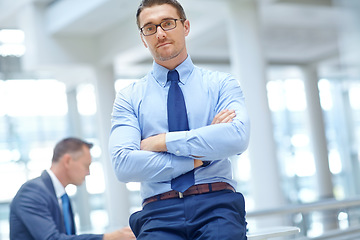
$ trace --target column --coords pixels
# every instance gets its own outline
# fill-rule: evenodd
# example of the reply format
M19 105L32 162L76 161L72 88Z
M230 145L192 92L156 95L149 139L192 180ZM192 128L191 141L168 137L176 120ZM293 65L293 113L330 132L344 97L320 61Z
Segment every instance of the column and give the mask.
M308 65L302 68L304 79L304 84L306 96L307 106L307 111L310 135L310 139L314 156L316 169L316 173L318 192L317 190L319 199L329 198L333 198L333 189L332 178L329 166L328 155L327 143L326 139L324 121L320 102L318 84L318 78L316 66Z
M360 44L360 1L348 0L333 0L333 4L339 9L340 15L338 27L339 37L339 52L342 69L342 81L357 81L360 76ZM347 189L346 193L347 197L358 195L360 191L359 166L359 160L360 152L356 138L356 131L353 131L355 122L352 118L352 110L349 105L349 99L348 92L338 90L337 97L338 100L335 105L342 113L336 112L339 116L344 116L340 119L344 122L346 129L339 129L341 132L340 136L341 136L342 147L339 151L341 155L345 160L348 159L345 163L345 169L352 169L350 170L344 170L351 173L353 177L347 176L346 182L352 181L352 184L346 183Z
M309 128L310 141L315 162L316 170L317 190L319 199L333 198L333 188L332 177L329 166L327 143L325 131L324 119L320 102L318 83L318 78L317 69L315 65L302 66L307 105L307 112ZM321 212L322 216L323 228L325 230L337 228L337 212L332 210Z
M228 30L232 72L240 81L246 100L247 107L251 123L249 154L251 166L252 184L251 193L255 203L255 210L274 208L282 206L285 202L281 187L275 142L273 136L273 128L271 115L268 104L266 87L265 66L264 59L261 47L262 46L259 33L259 25L257 17L257 10L256 1L242 1L228 0L229 17ZM268 221L258 222L257 225L265 227L284 224L282 219L274 217Z
M129 194L125 184L118 181L115 175L108 152L108 144L111 125L111 115L113 103L115 98L114 77L113 68L109 66L107 67L99 67L95 68L95 73L96 77L95 81L95 85L97 100L97 106L99 119L98 120L99 124L98 128L99 136L102 152L101 158L103 163L106 187L105 197L106 196L107 211L109 215L109 226L110 230L114 230L120 227L128 226L128 221L130 214L130 205Z
M77 192L74 198L74 202L79 216L79 220L80 224L76 227L83 232L90 231L92 228L90 217L89 213L90 213L89 195L86 189L85 183L81 184L83 185L77 187ZM83 137L82 132L81 121L77 106L76 93L77 95L76 88L74 88L67 91L68 113L69 125L68 123L69 128L69 132L72 136L81 138Z

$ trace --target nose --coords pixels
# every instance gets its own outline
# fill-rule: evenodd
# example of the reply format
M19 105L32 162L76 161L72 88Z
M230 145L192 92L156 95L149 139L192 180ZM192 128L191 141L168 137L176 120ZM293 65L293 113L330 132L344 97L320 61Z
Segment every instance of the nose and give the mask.
M166 36L166 32L159 26L157 26L157 32L156 32L158 40L159 39L164 39Z

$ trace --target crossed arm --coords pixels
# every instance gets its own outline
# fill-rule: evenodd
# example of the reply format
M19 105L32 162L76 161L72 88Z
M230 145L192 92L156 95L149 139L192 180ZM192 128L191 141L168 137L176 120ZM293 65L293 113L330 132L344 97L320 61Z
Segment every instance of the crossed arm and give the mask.
M142 140L140 144L140 150L144 150L156 152L165 152L167 151L166 142L166 133L160 133L162 134L155 135ZM211 124L227 123L232 122L232 120L236 115L234 110L230 110L226 109L218 113L214 118ZM198 159L194 159L194 168L201 166L203 163L202 161ZM197 156L193 156L194 158L199 157Z

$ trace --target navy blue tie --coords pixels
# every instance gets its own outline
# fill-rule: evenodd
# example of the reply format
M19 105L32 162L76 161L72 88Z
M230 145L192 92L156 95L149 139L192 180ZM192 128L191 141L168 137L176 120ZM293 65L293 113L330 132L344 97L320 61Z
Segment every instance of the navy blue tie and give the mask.
M62 208L63 212L64 222L67 236L72 234L71 228L72 225L70 213L70 201L68 196L65 192L65 194L61 196L62 204Z
M183 94L178 84L179 82L179 75L176 70L168 71L167 80L172 82L169 89L167 102L168 118L168 124L169 132L178 131L185 131L189 130L188 120L187 115L186 107ZM183 192L189 188L190 186L194 185L195 180L194 179L194 169L178 177L171 180L171 188L176 191Z

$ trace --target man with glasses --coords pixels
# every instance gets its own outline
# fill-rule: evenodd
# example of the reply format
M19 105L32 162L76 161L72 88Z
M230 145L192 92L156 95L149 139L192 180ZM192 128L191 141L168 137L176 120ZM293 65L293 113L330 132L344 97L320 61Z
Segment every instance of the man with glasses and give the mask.
M229 74L206 70L194 66L187 52L185 40L190 31L190 24L181 5L175 0L142 0L136 15L141 38L144 45L152 54L154 61L152 70L139 81L118 92L113 108L111 133L109 144L113 167L119 180L125 182L141 182L141 195L143 199L143 209L131 215L130 226L138 239L143 240L217 239L242 240L246 239L245 205L243 195L235 190L236 183L232 178L232 171L229 157L246 151L249 139L249 121L245 106L243 93L237 81Z

